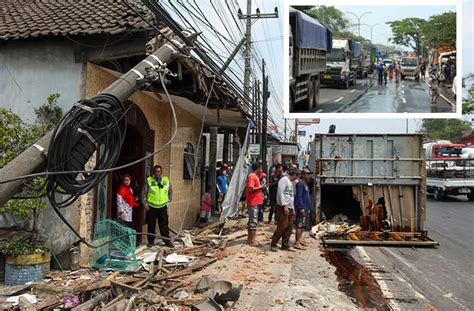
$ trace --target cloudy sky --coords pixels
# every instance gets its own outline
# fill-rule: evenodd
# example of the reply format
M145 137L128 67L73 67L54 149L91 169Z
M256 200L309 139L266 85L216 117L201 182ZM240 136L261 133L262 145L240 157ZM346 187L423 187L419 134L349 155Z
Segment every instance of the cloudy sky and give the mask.
M464 75L471 73L474 73L474 51L473 53L474 45L474 20L474 0L464 0L463 5L463 59L463 67Z

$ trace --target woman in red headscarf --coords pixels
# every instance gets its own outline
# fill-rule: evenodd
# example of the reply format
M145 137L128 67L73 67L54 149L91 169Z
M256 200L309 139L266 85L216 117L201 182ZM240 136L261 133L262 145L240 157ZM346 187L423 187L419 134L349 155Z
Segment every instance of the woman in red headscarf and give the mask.
M131 176L126 173L123 177L122 182L118 189L117 194L117 216L119 220L120 220L129 226L131 226L132 220L132 213L133 207L140 205L136 201L135 197L132 190L130 186L131 184Z

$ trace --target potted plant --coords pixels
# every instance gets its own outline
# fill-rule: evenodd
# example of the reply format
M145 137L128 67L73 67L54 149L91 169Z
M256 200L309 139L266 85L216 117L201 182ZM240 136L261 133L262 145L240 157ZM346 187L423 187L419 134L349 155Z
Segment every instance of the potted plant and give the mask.
M16 237L0 245L0 253L5 254L5 284L10 285L15 285L24 284L30 281L35 281L43 279L45 275L49 274L50 268L50 249L46 243L33 241L28 237Z

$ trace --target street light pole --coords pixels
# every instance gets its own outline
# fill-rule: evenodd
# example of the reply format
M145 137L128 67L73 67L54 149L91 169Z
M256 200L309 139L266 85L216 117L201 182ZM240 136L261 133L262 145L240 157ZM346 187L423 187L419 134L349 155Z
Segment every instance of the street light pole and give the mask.
M360 21L363 16L367 14L372 13L371 11L368 11L363 13L359 16L356 14L352 12L345 12L348 14L354 15L356 18L358 22L358 34L360 38Z

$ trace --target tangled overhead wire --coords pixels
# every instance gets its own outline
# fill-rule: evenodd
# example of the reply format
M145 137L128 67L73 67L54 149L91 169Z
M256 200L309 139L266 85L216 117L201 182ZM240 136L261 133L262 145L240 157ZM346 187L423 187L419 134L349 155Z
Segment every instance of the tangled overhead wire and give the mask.
M98 153L97 162L92 169L99 170L113 167L118 160L126 132L126 118L124 105L115 97L109 94L101 94L90 99L82 100L76 103L70 111L63 117L53 133L48 151L47 168L48 172L71 171L71 174L52 174L48 176L47 187L48 198L53 205L59 208L67 206L76 200L78 196L88 192L105 176L106 172L96 174L84 173L79 174L73 172L83 170L86 164L94 153Z

